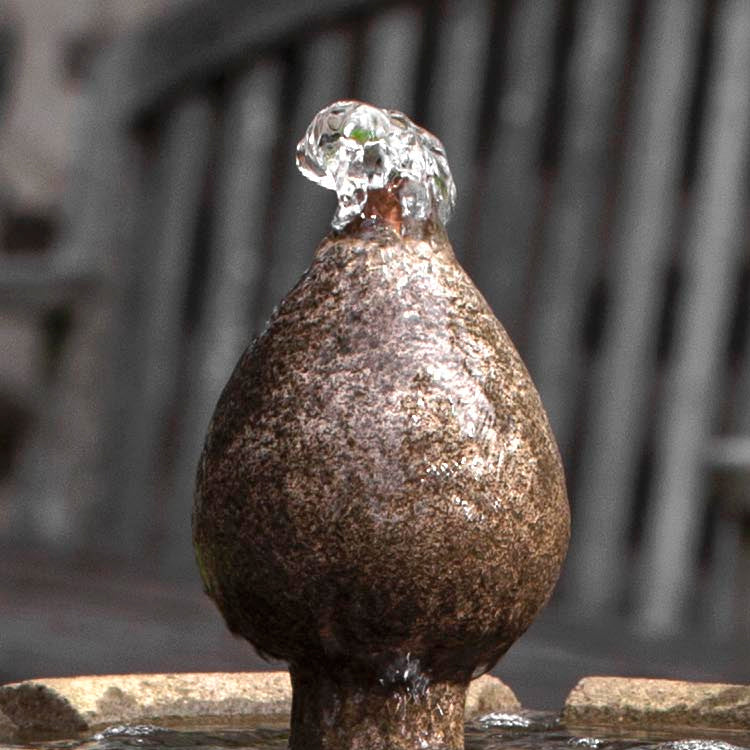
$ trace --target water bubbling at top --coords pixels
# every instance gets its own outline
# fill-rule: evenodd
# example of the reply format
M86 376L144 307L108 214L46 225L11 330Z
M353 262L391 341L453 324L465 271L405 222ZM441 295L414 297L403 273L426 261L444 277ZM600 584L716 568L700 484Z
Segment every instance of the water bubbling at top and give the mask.
M358 101L337 101L321 110L312 121L297 148L296 157L298 168L307 178L338 194L338 206L332 222L334 229L341 230L352 220L363 215L369 191L391 187L397 194L405 222L431 220L446 224L455 204L456 192L442 142L398 111L378 108Z

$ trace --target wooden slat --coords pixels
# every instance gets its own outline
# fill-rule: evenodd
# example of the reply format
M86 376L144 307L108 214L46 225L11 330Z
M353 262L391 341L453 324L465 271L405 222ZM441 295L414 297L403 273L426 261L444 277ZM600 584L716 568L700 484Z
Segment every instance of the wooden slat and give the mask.
M295 165L295 148L298 141L317 112L332 101L349 97L349 74L352 62L352 43L350 33L343 31L331 31L315 37L302 49L298 92L291 122L289 143L282 156L286 171L279 195L273 195L279 203L266 280L256 319L256 327L260 329L273 310L291 288L311 261L314 250L328 231L336 203L335 193L312 183L301 175Z
M718 468L723 471L737 473L746 472L750 473L750 429L746 429L743 434L723 436L706 440L706 449L703 453L703 461L710 467ZM740 415L748 411L747 401L738 398L735 405L736 412Z
M480 288L514 341L519 345L524 302L528 297L528 283L532 246L533 225L538 216L542 185L540 164L547 98L549 94L554 60L553 54L555 33L561 5L557 0L530 0L516 4L512 18L503 79L498 85L497 123L487 164L488 176L481 193L479 206L476 256L470 268Z
M183 380L187 380L187 396L181 426L173 489L167 514L168 538L165 551L165 565L171 573L192 572L192 550L190 540L190 510L196 468L208 422L222 388L251 337L253 300L257 297L263 277L265 220L272 195L269 190L274 149L280 130L283 65L277 62L265 62L255 67L238 81L231 95L225 120L215 202L215 231L208 265L202 317L191 341Z
M750 515L750 436L725 436L707 441L704 466L710 479L711 497L718 505L714 508L713 534L710 543L710 564L705 578L706 582L698 605L699 623L711 638L727 641L737 637L750 635L750 611L746 611L750 600L747 588L744 584L745 570L750 553L743 527ZM747 404L736 402L739 411L747 410Z
M743 615L738 606L747 595L740 584L743 559L742 529L740 519L734 514L722 509L716 522L713 540L715 544L713 552L708 594L700 615L699 622L713 639L727 641L737 636L742 623Z
M742 640L738 638L735 642L744 642L746 645L750 640L750 593L750 551L748 544L748 530L746 524L743 533L743 545L739 562L738 583L739 604L737 617L738 621L738 634Z
M715 410L721 354L725 351L730 321L734 274L738 265L747 201L746 170L750 153L750 5L744 0L728 0L720 5L716 34L717 49L709 82L710 86L690 228L684 256L684 288L678 301L675 355L664 390L664 417L656 452L656 476L643 547L643 583L641 605L641 624L650 631L664 631L677 627L695 571L703 504L702 459Z
M39 307L48 307L73 301L79 293L90 291L98 284L115 282L124 260L117 252L102 252L102 248L110 248L122 234L130 218L130 203L133 187L133 175L128 163L126 135L112 118L113 103L118 100L117 89L124 85L126 62L122 49L113 49L106 52L96 64L81 98L79 115L72 124L73 131L70 141L71 163L66 169L66 189L61 197L63 215L70 233L42 257L0 257L0 306L17 307L27 304Z
M11 309L47 309L70 304L81 296L91 292L99 280L93 270L84 268L77 271L59 265L54 259L37 257L21 260L12 257L0 259L0 308Z
M587 0L579 6L566 85L566 100L559 170L549 203L538 275L534 283L527 354L527 364L541 395L563 456L569 459L572 448L576 410L585 373L581 332L587 299L598 264L608 176L610 172L610 141L625 64L631 0L613 0L603 3L598 0Z
M441 18L436 46L434 68L431 79L425 126L444 143L458 195L456 210L448 225L448 233L458 256L463 254L466 229L473 199L475 183L476 140L480 125L479 121L492 26L492 9L489 0L443 0Z
M183 320L193 244L208 161L213 116L207 98L195 97L180 103L171 116L166 129L166 138L157 164L158 190L156 197L156 215L150 218L152 244L148 245L144 254L142 307L137 316L138 329L130 334L135 337L135 350L129 364L136 389L125 415L127 422L121 427L123 439L118 462L120 470L113 473L113 479L121 485L114 488L114 496L122 512L113 542L132 555L144 554L149 534L159 529L154 519L161 514L156 480L165 469L162 464L166 421L169 417L175 395L183 333Z
M203 78L243 61L258 48L269 49L292 38L331 26L338 18L387 5L381 0L318 0L314 3L305 3L294 0L223 0L219 2L190 3L179 13L171 14L122 40L121 45L132 53L131 72L128 85L121 93L121 112L132 113L142 111L154 104L163 93L188 82Z
M705 464L712 480L719 484L715 494L719 499L718 517L711 544L711 565L704 611L708 613L717 613L708 624L714 635L728 640L739 637L750 638L750 588L747 584L750 573L750 545L743 527L750 517L750 325L746 325L743 347L744 356L732 390L731 412L727 427L729 433L709 439L705 456ZM740 312L750 322L750 308ZM744 233L745 254L749 250L746 234Z
M729 422L727 428L731 434L739 438L750 438L750 304L746 304L746 308L738 313L744 317L744 337L742 345L743 358L736 376L732 393L733 405ZM744 250L746 264L750 262L750 243L747 238L747 229L743 231L745 245ZM748 460L746 465L750 467L750 445L748 445Z
M112 105L125 81L125 62L121 50L104 55L94 69L87 95L97 106L92 106L77 136L77 149L86 155L86 167L77 167L70 176L70 189L65 194L63 213L69 219L70 231L65 241L44 264L46 270L29 265L13 274L13 282L23 288L14 300L40 306L75 303L72 326L54 376L36 390L39 408L34 433L17 469L20 526L13 530L15 537L71 552L90 546L98 539L87 536L89 518L101 514L109 468L103 459L104 447L111 439L112 431L107 419L110 393L107 384L113 376L115 352L119 343L114 335L119 297L127 261L127 241L137 183L137 167L128 138L111 117Z
M646 4L643 43L636 76L633 106L625 150L623 174L612 237L613 246L608 268L611 283L602 351L594 367L589 419L579 466L580 485L574 503L573 537L566 565L569 583L584 611L593 616L618 602L627 559L625 541L646 413L645 393L649 379L661 299L661 277L670 245L700 27L702 3L677 0Z
M357 89L357 98L380 107L396 109L412 117L416 98L417 74L422 31L422 14L418 8L404 5L377 15L369 22L364 41L364 52Z

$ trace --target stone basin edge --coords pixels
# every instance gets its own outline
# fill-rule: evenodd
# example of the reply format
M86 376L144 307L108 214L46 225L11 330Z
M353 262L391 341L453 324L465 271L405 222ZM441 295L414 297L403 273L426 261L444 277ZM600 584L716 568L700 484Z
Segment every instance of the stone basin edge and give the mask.
M159 723L166 726L215 725L245 726L288 721L291 707L291 687L288 671L267 672L134 674L34 679L0 686L0 741L8 742L28 737L51 739L65 738L122 723ZM562 712L563 723L570 728L594 727L628 729L693 728L711 730L750 730L750 685L607 676L588 676L581 679L567 697ZM467 696L466 719L471 719L491 712L515 712L522 707L512 690L495 676L485 675L472 682Z
M603 676L588 676L581 679L566 698L561 719L567 728L588 727L647 729L657 729L750 730L750 685L685 681L665 679Z
M288 671L266 672L133 674L32 679L0 686L0 743L31 737L38 739L62 739L120 724L136 724L151 723L182 728L199 725L252 726L261 723L289 722L292 692ZM470 719L487 713L518 711L521 705L512 690L495 676L483 675L471 683L466 699L466 718Z

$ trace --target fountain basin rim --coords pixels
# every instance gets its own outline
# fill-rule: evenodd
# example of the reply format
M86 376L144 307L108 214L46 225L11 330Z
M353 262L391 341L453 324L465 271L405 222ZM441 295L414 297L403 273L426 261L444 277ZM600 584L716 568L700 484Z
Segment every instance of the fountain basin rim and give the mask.
M36 739L65 739L113 725L154 723L165 726L178 727L217 725L248 728L263 723L289 723L292 694L289 672L283 671L263 672L218 672L102 675L34 679L0 686L0 742L32 737ZM494 676L484 675L470 683L466 704L466 719L496 711L517 711L522 707L512 690Z
M116 724L152 723L184 728L200 726L247 727L288 722L291 708L291 684L287 671L260 672L217 672L103 675L34 679L0 686L0 743L25 739L65 739ZM659 729L750 730L750 685L606 676L588 676L581 679L566 698L561 721L569 728L661 730ZM470 684L466 708L467 721L492 712L517 712L522 706L510 688L494 676L484 675Z
M590 727L651 729L684 728L730 730L750 730L750 685L661 679L606 676L588 676L581 679L566 698L561 720L568 727Z

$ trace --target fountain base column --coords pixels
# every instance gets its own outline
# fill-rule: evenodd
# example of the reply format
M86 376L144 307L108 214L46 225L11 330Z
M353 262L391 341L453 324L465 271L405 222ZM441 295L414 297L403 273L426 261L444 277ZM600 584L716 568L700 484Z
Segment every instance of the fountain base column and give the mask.
M290 750L447 750L462 750L464 746L464 712L467 684L444 682L432 683L419 690L403 685L365 684L354 675L338 673L334 675L292 666L290 670L293 690Z

